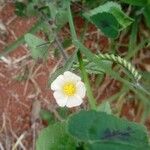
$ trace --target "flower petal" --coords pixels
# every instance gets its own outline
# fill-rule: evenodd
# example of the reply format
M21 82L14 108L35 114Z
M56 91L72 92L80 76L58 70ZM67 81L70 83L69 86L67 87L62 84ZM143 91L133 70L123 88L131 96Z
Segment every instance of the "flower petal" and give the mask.
M84 98L86 93L86 89L84 83L80 81L76 84L77 91L77 95L78 95L82 98Z
M62 86L63 83L64 85L64 76L63 75L59 75L51 84L51 88L53 91L58 90L60 90Z
M75 74L69 71L65 71L67 72L64 72L64 78L68 80L79 81L81 80L81 78Z
M77 95L76 96L68 97L68 99L66 105L68 108L69 108L81 105L83 101L81 97Z
M56 100L57 104L61 107L64 107L66 105L68 97L64 95L64 94L59 91L55 91L53 95Z

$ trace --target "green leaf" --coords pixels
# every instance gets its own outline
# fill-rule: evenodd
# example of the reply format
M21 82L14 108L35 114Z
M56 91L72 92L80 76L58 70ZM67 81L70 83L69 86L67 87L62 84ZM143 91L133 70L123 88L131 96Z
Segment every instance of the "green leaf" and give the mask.
M146 6L148 2L148 0L120 0L123 2L131 5L140 6Z
M15 12L18 16L22 16L21 17L26 15L25 10L26 12L26 5L22 2L15 2Z
M101 103L97 109L99 111L104 112L108 114L112 114L112 109L111 111L110 103L106 101L107 102L103 102L102 105Z
M90 17L92 18L90 18L93 23L99 28L100 28L105 35L111 38L116 38L118 36L119 32L119 24L113 15L109 13L103 12L104 13L100 13L93 16Z
M58 14L56 16L56 24L58 29L62 28L68 21L68 15L67 17L68 13L66 10L64 10L60 9Z
M118 118L112 115L109 115L105 113L93 111L80 111L80 112L70 117L68 121L68 130L71 135L84 142L85 143L88 150L99 150L97 149L104 150L148 150L150 147L149 148L148 138L145 127L132 122L130 122L126 120Z
M105 72L105 70L97 65L93 62L92 62L87 59L83 59L83 60L85 67L86 71L90 74L94 74L92 73L97 74L104 74ZM112 66L112 62L110 61L105 60L101 60L101 63L105 65L106 66L108 67L106 68L111 68ZM79 68L79 64L77 61L77 64L73 65L73 69L78 69Z
M30 49L32 57L35 59L42 58L47 58L48 54L48 45L46 44L47 45L42 45L44 42L45 44L45 41L32 34L28 33L25 35L25 40ZM42 46L40 46L41 44Z
M122 27L122 29L126 28L127 27L132 23L133 23L134 20L128 16L122 11L119 9L115 7L112 7L110 11L115 17L119 23Z
M88 62L85 63L85 67L86 71L90 74L94 73L95 74L102 74L106 71L105 70L97 65L93 62L91 62L87 60ZM101 60L101 62L107 66L109 68L113 67L112 66L112 62L105 60Z
M148 27L150 28L150 5L146 6L144 9L144 13L143 11L145 19L145 20Z
M56 15L58 12L56 5L54 2L52 2L48 4L48 6L50 10L51 18L54 19L55 19Z
M121 6L118 3L114 2L108 2L95 8L90 11L83 14L83 16L93 23L99 28L100 28L105 35L111 38L116 38L121 30L125 28L130 25L133 21L133 19L129 17L121 10Z
M59 107L56 109L61 118L66 119L69 115L69 109L65 107Z
M124 145L121 143L115 142L117 143L113 142L107 142L107 145L104 141L104 143L97 143L91 144L87 144L87 146L86 150L99 150L97 149L104 150L148 150L150 149L146 146L143 146L142 149L140 148L135 147L131 145Z
M35 8L35 6L38 4L31 2L27 4L26 9L26 15L29 17L38 15L38 12Z
M49 126L41 131L41 133L40 133L36 142L36 150L75 150L75 143L73 139L74 138L72 138L68 135L66 131L65 124L63 123L56 123L56 124Z
M93 0L95 1L91 0L83 0L85 1L85 5L90 8L94 8L102 3L106 2L108 0Z
M99 13L101 13L105 12L110 13L110 10L113 8L119 8L117 9L121 10L121 7L118 3L110 1L111 2L108 2L93 9L88 12L87 12L83 14L86 18L89 17L90 19L90 17Z

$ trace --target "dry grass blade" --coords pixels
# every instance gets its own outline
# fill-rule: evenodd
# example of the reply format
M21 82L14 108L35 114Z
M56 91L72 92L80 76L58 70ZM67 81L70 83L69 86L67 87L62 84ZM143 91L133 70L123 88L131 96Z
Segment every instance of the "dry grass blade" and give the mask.
M19 146L21 142L25 136L25 133L23 133L17 140L15 144L12 148L12 150L17 150L18 144Z

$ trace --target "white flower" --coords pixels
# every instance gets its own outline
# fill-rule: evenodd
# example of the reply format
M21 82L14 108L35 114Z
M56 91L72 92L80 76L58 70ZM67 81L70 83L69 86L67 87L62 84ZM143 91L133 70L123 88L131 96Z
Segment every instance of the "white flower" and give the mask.
M69 71L65 71L63 75L59 75L53 82L52 81L51 88L54 92L54 94L53 94L56 101L59 106L63 107L65 106L70 108L73 107L81 105L81 104L83 101L83 99L85 96L86 91L84 83L82 82L80 77Z

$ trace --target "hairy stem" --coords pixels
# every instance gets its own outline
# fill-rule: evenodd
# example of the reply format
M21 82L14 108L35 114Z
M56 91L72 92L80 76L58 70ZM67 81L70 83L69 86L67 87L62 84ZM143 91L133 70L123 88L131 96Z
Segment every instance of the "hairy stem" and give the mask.
M77 55L79 63L79 68L80 66L81 73L83 77L83 81L84 80L87 91L88 100L91 108L94 109L96 109L96 101L93 95L92 90L90 86L90 82L89 81L88 76L85 69L83 59L82 61L82 57L80 51L78 51Z
M84 65L80 51L79 50L77 54L78 58L79 64L82 75L86 86L87 91L88 101L90 105L91 108L94 109L96 108L96 100L94 98L90 84L88 77L88 76L84 67ZM72 16L70 8L70 4L68 1L68 8L67 6L68 12L69 26L70 26L71 34L73 40L73 44L75 41L79 41L77 39L77 35L75 30ZM76 47L80 49L79 47L75 45Z

